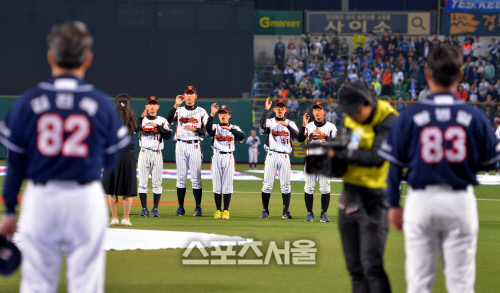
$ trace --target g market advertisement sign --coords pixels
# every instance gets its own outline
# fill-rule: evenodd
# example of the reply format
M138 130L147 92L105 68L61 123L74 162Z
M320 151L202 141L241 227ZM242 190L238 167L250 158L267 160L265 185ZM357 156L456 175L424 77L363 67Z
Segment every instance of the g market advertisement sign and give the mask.
M302 34L303 30L303 15L302 11L255 11L255 34L268 35L298 35Z

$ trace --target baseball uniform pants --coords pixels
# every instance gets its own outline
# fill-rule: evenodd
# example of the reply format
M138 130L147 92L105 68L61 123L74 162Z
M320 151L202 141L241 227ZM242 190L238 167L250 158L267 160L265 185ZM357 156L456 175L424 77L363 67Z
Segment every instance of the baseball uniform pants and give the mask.
M262 192L267 193L271 193L273 186L275 178L276 173L278 173L280 181L280 185L282 193L285 194L290 193L291 191L290 177L291 169L290 159L288 154L279 153L271 151L269 151L266 157L264 172L264 178Z
M175 153L177 169L177 182L176 186L179 188L186 188L186 184L188 169L189 168L191 177L192 189L202 189L201 172L201 165L203 156L201 151L201 147L200 143L195 143L189 144L181 141L177 141L176 146L176 151Z
M149 174L151 173L152 178L153 194L162 194L162 183L163 161L162 151L155 151L147 149L141 148L139 155L138 163L139 175L139 182L138 193L148 193L148 182Z
M212 158L211 169L212 178L213 182L213 192L219 194L233 194L233 180L235 169L235 165L234 158L232 154L220 154L215 152Z

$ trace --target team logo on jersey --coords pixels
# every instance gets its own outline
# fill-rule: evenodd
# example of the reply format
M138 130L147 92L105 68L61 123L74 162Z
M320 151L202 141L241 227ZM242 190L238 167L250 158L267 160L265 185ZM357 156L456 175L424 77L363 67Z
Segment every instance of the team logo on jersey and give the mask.
M272 130L272 134L275 136L288 136L290 135L289 132L288 132L284 130L280 131Z
M215 135L217 136L215 136L218 141L234 141L234 137L228 135L226 136L222 136L218 134Z
M226 105L222 105L221 108L224 109L226 108Z
M184 123L197 123L199 122L197 118L193 117L188 118L182 117L179 120L179 122Z
M311 133L308 137L310 140L314 140L325 141L325 139L322 135L316 134Z

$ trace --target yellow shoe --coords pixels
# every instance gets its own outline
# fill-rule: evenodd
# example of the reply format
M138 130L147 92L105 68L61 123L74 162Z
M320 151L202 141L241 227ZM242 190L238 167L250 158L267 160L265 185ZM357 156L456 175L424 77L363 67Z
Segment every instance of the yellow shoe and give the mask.
M219 209L214 215L214 218L217 219L221 219L222 217L222 213Z
M222 219L230 219L230 214L228 210L224 210L222 214Z

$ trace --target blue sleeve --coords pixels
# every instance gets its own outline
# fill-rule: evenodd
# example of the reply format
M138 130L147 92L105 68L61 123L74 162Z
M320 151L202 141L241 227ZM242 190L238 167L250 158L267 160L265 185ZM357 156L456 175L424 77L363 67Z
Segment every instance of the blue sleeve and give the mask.
M5 213L10 214L15 214L15 208L18 204L17 197L19 193L23 179L25 178L25 156L14 152L10 152L7 159L8 167L7 174L5 179L3 196L6 209Z
M389 203L390 207L399 207L400 197L400 183L402 179L402 168L394 163L390 163L390 166L387 181L387 189L386 198Z
M386 141L382 142L381 147L377 153L382 157L387 160L394 164L404 167L408 164L408 156L407 152L408 150L406 142L407 137L403 135L411 130L405 126L404 114L402 113L394 122L387 138Z
M247 138L246 144L249 146L251 146L251 145L253 138L252 136L251 136Z

